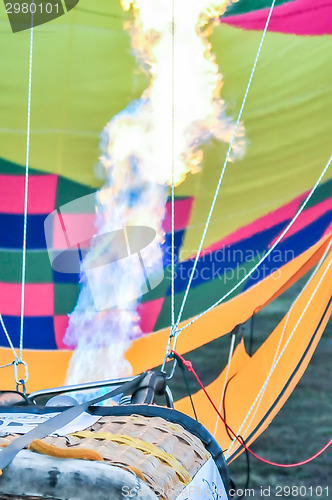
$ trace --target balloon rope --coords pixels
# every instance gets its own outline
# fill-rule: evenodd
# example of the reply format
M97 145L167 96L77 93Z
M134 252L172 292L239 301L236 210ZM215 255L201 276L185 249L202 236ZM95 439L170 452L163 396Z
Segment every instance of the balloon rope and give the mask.
M263 395L272 375L278 364L289 344L293 336L304 316L309 306L317 292L327 273L332 263L332 255L330 261L308 301L297 322L289 336L282 350L277 358L275 357L270 370L264 383L256 397L251 407L243 421L239 429L237 434L240 434L245 424L258 401ZM309 281L306 286L307 286L318 270L322 262L321 261L314 271L313 275L310 277ZM226 458L228 457L231 450L236 440L233 440L226 454ZM246 432L249 431L247 427Z
M23 240L22 272L21 302L20 332L19 357L21 362L22 360L24 327L24 316L25 294L26 263L27 230L28 197L29 166L30 144L31 104L31 92L32 72L33 50L33 21L34 15L32 11L31 16L30 43L29 64L28 93L27 129L26 152L25 180L24 215ZM31 0L31 4L34 4L34 0Z
M184 330L190 326L198 320L217 306L227 298L245 281L249 278L268 257L270 255L293 225L299 216L302 212L314 193L328 169L332 161L332 155L328 161L319 177L314 186L291 221L280 235L275 242L253 268L230 290L219 299L207 309L198 315L186 324L181 328L177 330L177 336Z
M175 114L174 99L175 95L174 72L174 60L175 38L175 29L174 0L172 0L172 174L171 197L171 331L173 330L175 321L175 292L174 285L175 275L175 247L174 240L175 224L174 220L175 216L174 211L175 207L174 198L174 180L175 146L174 142L175 138L175 132L174 128L175 124Z
M235 138L242 115L247 98L252 82L261 51L265 37L269 24L276 0L273 0L270 9L263 32L256 56L249 79L238 117L236 123L226 156L212 202L210 209L203 232L192 270L189 279L181 305L175 327L176 330L179 325L186 302L193 278L207 232L216 202L229 159Z
M186 360L180 355L174 351L171 351L175 358L182 363L188 370L192 372L198 383L206 396L219 417L230 432L239 443L245 449L250 453L256 458L261 461L267 464L283 468L288 468L295 467L303 465L312 461L324 452L332 443L332 438L316 453L312 456L305 460L296 463L288 464L283 464L270 461L263 458L252 451L245 443L240 436L236 435L235 433L222 416L207 391L197 374L193 367L191 362Z
M285 333L288 322L292 311L294 307L297 302L317 273L323 263L329 252L332 244L332 236L329 243L322 256L320 260L311 274L305 285L301 291L297 296L293 302L286 316L282 331L270 371L274 368L277 363L277 359ZM269 374L267 378L262 387L262 391L256 406L253 404L243 422L241 428L241 436L245 437L248 431L261 403L267 386ZM246 421L249 417L255 406L255 410L249 422L246 427L246 428L242 433L242 428Z
M171 68L172 79L171 94L172 105L171 110L171 127L172 133L171 148L172 152L171 163L171 312L171 326L166 349L166 355L163 362L161 370L163 373L165 370L167 358L170 351L172 338L175 336L175 237L175 192L174 188L175 176L174 172L175 162L175 143L174 145L175 137L175 112L174 99L175 95L174 72L175 37L175 7L174 0L172 0L172 23L171 27L172 31ZM175 369L176 360L173 364Z
M20 335L19 351L19 355L18 357L0 312L0 323L3 329L11 349L14 355L16 362L22 362L23 342L23 336L24 330L23 330L25 291L26 258L27 225L28 188L29 164L30 140L31 107L31 92L32 70L33 42L33 13L31 13L30 45L29 58L28 96L27 128L26 154L25 177L25 187L24 210L23 241L22 264L22 276L21 299ZM33 5L35 0L30 0Z

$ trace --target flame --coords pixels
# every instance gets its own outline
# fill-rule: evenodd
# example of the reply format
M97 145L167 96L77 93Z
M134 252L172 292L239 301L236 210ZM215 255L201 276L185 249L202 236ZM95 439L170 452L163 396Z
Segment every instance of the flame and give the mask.
M188 174L199 171L203 160L202 144L212 138L229 143L234 129L234 122L226 113L226 105L220 97L222 79L209 39L213 24L224 11L230 0L182 0L178 2L167 0L121 0L123 10L132 10L134 20L125 27L130 33L135 56L149 76L150 84L139 100L133 102L109 122L102 135L102 155L100 161L106 176L106 183L97 196L97 234L103 234L118 227L119 221L122 226L135 225L148 226L156 229L160 244L164 238L162 227L168 190L173 178L176 185L182 182ZM73 354L68 382L73 383L89 378L104 378L127 375L131 370L124 358L124 354L133 338L141 334L137 309L138 299L115 309L96 311L86 280L82 274L82 287L77 306L71 315L65 341L78 346ZM96 279L101 294L111 295L121 290L125 299L130 282L136 271L133 267L119 260L117 269ZM239 127L238 138L232 150L233 158L243 153L243 128ZM93 258L104 250L93 244L87 259ZM101 347L104 353L103 367L94 354ZM152 251L149 256L150 266L154 265L155 256Z

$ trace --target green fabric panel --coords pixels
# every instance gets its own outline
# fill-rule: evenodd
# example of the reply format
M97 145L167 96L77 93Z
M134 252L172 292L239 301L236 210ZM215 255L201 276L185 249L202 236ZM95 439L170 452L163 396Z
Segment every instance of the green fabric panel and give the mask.
M22 166L12 162L0 157L0 173L2 174L17 175L25 175L25 167ZM40 175L41 173L40 171L33 169L29 169L29 175Z
M242 14L253 11L266 8L270 8L272 4L272 0L238 0L230 3L225 12L224 16L230 16ZM290 2L296 0L276 0L275 7L282 4Z
M95 189L80 183L71 180L66 178L67 177L58 176L57 190L56 203L56 207L60 207L62 205L79 198L90 194L95 192L97 190ZM0 174L17 175L25 175L25 167L22 166L7 160L3 158L0 158ZM30 168L29 171L29 175L40 175L44 173L38 170Z
M26 283L53 283L53 275L47 251L28 251L26 255ZM0 250L0 274L2 282L17 283L21 283L22 252L16 251Z
M73 310L76 305L77 300L79 292L79 284L64 284L54 283L54 315L66 315Z
M320 186L318 188L311 199L306 206L305 210L306 210L322 202L331 197L332 197L332 179L329 179Z
M162 298L162 297L167 296L166 295L171 283L171 270L170 266L167 266L164 270L164 278L160 284L156 287L147 293L142 297L141 302L143 303Z
M84 196L94 193L97 190L95 189L80 183L72 181L62 176L58 178L57 194L56 199L56 207L58 208L65 204ZM79 208L77 211L80 212ZM75 212L75 210L70 210Z

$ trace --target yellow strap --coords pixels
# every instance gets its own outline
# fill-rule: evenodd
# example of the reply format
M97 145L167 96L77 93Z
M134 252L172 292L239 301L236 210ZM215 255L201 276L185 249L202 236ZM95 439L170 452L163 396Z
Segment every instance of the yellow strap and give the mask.
M83 448L62 448L49 444L42 440L36 439L30 443L28 449L31 450L48 455L60 458L73 458L87 460L99 461L103 461L103 457L99 453L94 450Z
M171 455L152 444L142 440L124 435L108 433L109 432L100 432L82 431L72 434L73 436L81 438L91 438L117 442L115 443L131 446L141 451L145 454L152 455L160 461L164 462L174 469L180 481L186 486L191 481L191 477L183 466Z

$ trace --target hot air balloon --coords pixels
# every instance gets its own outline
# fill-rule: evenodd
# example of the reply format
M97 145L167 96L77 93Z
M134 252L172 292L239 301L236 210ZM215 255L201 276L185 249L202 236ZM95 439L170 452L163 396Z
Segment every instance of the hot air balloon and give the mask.
M243 2L201 2L207 8L199 26L214 26L204 34L204 46L195 45L191 60L181 49L185 32L177 21L187 12L173 5L173 27L166 29L168 75L152 78L157 85L151 89L151 74L159 69L156 52L147 56L143 67L135 60L144 58L143 42L154 47L164 21L162 17L151 19L139 2L80 1L71 11L33 29L33 45L30 29L13 34L5 12L1 16L4 44L1 103L2 113L0 167L0 311L8 336L1 332L2 390L21 388L23 379L29 393L64 385L70 361L74 360L83 335L71 311L81 314L80 291L84 283L79 271L81 248L88 250L96 227L96 206L105 208L105 178L119 201L125 191L126 207L136 202L139 186L121 174L117 185L108 169L114 158L121 159L121 167L146 152L154 169L143 173L148 177L159 171L161 176L153 181L163 208L155 212L148 204L148 219L160 221L156 234L161 243L164 280L151 281L141 249L133 251L129 232L122 230L128 258L138 253L148 287L130 313L135 316L132 330L119 352L134 376L162 365L168 374L175 366L170 349L183 356L233 331L229 362L206 388L220 412L227 387L224 410L228 423L248 446L264 431L294 389L309 362L331 314L332 177L330 168L331 102L329 53L331 49L331 7L322 0L316 1L314 8L308 0L269 1ZM311 270L311 278L281 322L251 357L242 339L235 348L236 330ZM195 128L200 119L197 95L177 77L182 56L194 66L200 50L212 53L208 70L215 81L209 102L218 117L200 125L199 139ZM193 417L192 400L198 410L200 421L215 438L231 462L244 448L217 420L214 408L206 405L206 396L202 390L175 402L176 410ZM193 111L193 131L188 143L190 169L183 173L178 171L176 126L182 131L181 99L189 103L184 113ZM148 140L146 150L135 142L137 117L144 124L146 137L150 132L146 121L156 89L164 95L153 139L159 159ZM64 271L52 262L50 246L60 253L75 252L79 267ZM148 224L140 211L127 226ZM100 353L107 347L98 339L91 352ZM102 234L122 229L121 224L101 229ZM162 161L173 163L172 175L166 173ZM25 208L27 157L29 169L27 204ZM163 110L172 102L176 104L164 120ZM115 117L106 128L99 152L100 133L111 118ZM13 363L15 349L25 364ZM22 274L25 282L24 308L22 312ZM173 77L173 86L157 84ZM116 335L108 341L115 350ZM130 164L134 173L139 160ZM48 229L44 223L53 214ZM23 237L26 222L26 251Z

